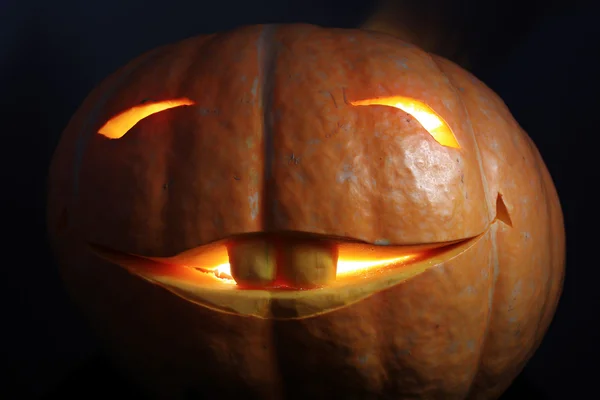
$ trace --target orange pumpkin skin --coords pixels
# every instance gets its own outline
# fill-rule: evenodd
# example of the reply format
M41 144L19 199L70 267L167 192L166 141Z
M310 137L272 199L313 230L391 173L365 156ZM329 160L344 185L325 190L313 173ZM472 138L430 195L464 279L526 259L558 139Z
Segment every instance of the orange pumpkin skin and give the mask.
M218 393L224 398L242 394L247 398L384 398L489 399L498 397L515 377L538 346L552 318L562 288L565 248L562 214L555 188L538 150L491 89L454 64L390 36L356 30L327 29L309 25L247 26L230 32L194 38L156 49L129 63L94 90L68 124L51 164L48 216L50 234L66 285L125 372L158 398L179 399L194 393ZM465 250L445 259L419 275L341 308L303 319L283 320L227 314L191 303L101 258L89 250L87 243L98 243L119 251L152 256L170 256L194 247L242 233L300 231L394 245L443 242L480 236ZM453 130L461 149L442 147L407 114L387 106L353 107L351 101L397 95L415 98L433 107ZM120 140L109 140L96 132L111 116L148 99L193 98L195 106L177 108L143 119ZM506 208L511 220L496 218L497 202Z

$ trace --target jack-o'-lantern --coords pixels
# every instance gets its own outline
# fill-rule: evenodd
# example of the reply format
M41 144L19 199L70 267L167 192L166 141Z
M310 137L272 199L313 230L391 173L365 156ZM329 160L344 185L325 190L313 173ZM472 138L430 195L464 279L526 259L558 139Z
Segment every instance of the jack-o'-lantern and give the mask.
M49 228L67 286L115 357L117 365L150 393L164 399L189 398L194 393L212 398L311 399L494 398L507 387L536 348L551 321L562 285L564 254L562 214L553 183L534 144L513 119L504 104L490 89L458 66L389 35L361 30L328 29L302 24L243 27L230 32L193 38L146 53L105 80L86 100L70 122L55 153L50 173Z

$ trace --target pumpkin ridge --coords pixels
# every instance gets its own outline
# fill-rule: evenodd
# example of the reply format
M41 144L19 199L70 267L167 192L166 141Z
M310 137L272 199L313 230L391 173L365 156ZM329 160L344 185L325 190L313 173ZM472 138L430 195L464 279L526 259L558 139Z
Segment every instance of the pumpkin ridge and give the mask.
M474 384L480 371L484 356L484 351L491 324L492 311L494 306L494 296L496 283L499 273L498 248L496 237L497 226L493 219L489 227L490 233L492 267L490 272L493 273L492 282L489 289L488 308L488 313L485 323L480 352L477 362L477 367L474 371L471 381L468 387L469 388L465 398L469 398L473 389L475 388ZM484 169L477 137L474 131L469 111L465 104L460 94L455 87L454 82L437 61L430 53L426 53L431 59L438 69L449 81L451 89L458 97L463 109L467 116L469 127L469 132L472 136L474 141L475 156L478 164L484 192L489 216L490 210L490 196L488 184Z
M490 199L490 193L488 184L483 165L481 154L477 137L473 128L469 111L464 102L461 95L456 89L453 79L448 75L440 64L436 59L437 58L429 53L425 52L440 72L450 83L450 88L457 96L464 111L467 116L468 123L470 128L469 131L472 135L474 142L475 154L478 164L484 192L486 200L486 205L489 217L491 216Z
M535 168L540 179L541 186L543 190L544 196L542 196L548 221L552 221L551 209L548 200L548 190L540 164L541 157L536 149L532 145L531 139L526 140L527 146L535 159ZM551 275L546 283L544 302L537 323L535 333L535 337L539 337L539 331L543 325L542 322L546 314L552 287L550 283ZM551 243L552 229L547 230L548 242ZM531 352L535 351L535 347Z
M484 358L485 350L488 339L491 326L492 314L494 306L494 299L496 283L500 272L498 253L497 234L497 221L494 221L489 228L490 235L491 267L489 272L493 274L491 278L492 281L489 288L488 297L488 311L480 346L480 351L474 372L468 387L468 390L465 396L465 399L470 399L472 395L473 390L477 388L475 384L480 373Z
M272 109L274 97L274 86L275 82L274 75L277 57L277 50L274 44L274 37L278 24L271 24L263 27L258 43L258 67L259 79L258 90L260 90L258 97L262 111L263 161L263 171L262 188L258 191L263 197L260 209L261 215L258 219L263 231L267 228L270 218L269 210L273 209L273 196L269 195L271 190L269 184L272 174L274 155L274 134ZM280 367L280 359L272 348L267 351L266 358L270 360L272 375L279 375ZM274 337L276 328L276 320L270 320L265 330L269 336ZM272 389L272 393L279 392L280 397L283 390L280 377ZM272 300L268 299L267 309L273 308Z
M272 172L274 156L274 141L273 114L272 110L275 80L274 75L278 51L273 39L278 25L265 25L258 41L258 65L260 79L258 87L260 91L258 96L260 100L262 109L263 161L263 186L261 191L263 196L262 207L261 229L265 230L269 226L270 216L269 210L273 209L273 198L269 182L272 178Z

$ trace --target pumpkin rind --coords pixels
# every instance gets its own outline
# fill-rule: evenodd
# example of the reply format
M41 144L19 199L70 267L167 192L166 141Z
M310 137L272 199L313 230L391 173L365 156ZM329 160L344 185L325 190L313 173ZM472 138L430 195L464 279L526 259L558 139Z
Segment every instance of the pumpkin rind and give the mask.
M71 126L79 157L71 170L72 217L91 241L119 250L152 256L169 256L206 243L240 233L266 231L300 231L347 237L373 243L404 244L440 242L473 237L483 232L494 217L485 196L474 135L457 92L428 54L385 35L322 29L310 26L252 27L208 39L194 39L150 53L134 71L123 72L123 81L101 86L102 98L89 113L84 125ZM388 107L353 107L347 101L399 94L419 99L440 114L454 131L462 150L442 147L407 113ZM145 118L119 140L111 140L95 132L111 117L145 100L170 99L184 96L196 102L195 106L174 109ZM306 69L301 60L312 65Z
M488 333L474 390L480 389L485 393L499 394L512 378L505 371L515 365L521 368L540 342L550 323L561 291L564 274L565 245L562 214L557 194L550 176L535 145L515 121L502 101L489 89L463 70L445 60L439 59L439 63L453 82L463 93L462 99L470 116L482 157L484 175L488 184L490 196L494 197L501 193L512 220L512 227L499 223L495 236L496 265L493 270L495 276L493 289L490 293L492 313L487 328Z
M565 244L560 202L540 154L498 97L481 82L452 63L389 36L355 30L326 29L308 25L250 26L225 33L191 39L147 53L108 78L92 93L72 119L61 140L51 166L48 218L51 236L61 264L65 282L126 371L160 398L183 398L188 390L203 391L207 381L221 393L268 399L320 397L380 396L384 398L496 398L511 382L538 345L551 320L562 286ZM468 250L410 279L336 311L292 322L227 315L192 304L97 257L87 249L90 241L121 251L152 256L167 256L232 235L263 231L302 231L395 245L449 241L482 235ZM411 96L431 106L451 126L461 149L441 147L407 113L388 107L352 107L348 101L395 95ZM197 105L174 109L143 119L121 139L111 140L95 133L108 118L146 99L180 98L191 98ZM499 195L509 211L512 227L494 218Z

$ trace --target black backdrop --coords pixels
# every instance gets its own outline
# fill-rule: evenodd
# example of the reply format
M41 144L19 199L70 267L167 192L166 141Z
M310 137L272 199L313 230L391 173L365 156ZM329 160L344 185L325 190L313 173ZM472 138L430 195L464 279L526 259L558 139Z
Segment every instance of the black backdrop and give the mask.
M88 92L104 77L138 54L159 45L197 34L222 30L245 24L272 22L305 22L342 27L356 26L367 14L373 5L365 0L312 0L281 2L274 0L225 0L218 2L171 0L0 0L0 90L1 174L2 260L0 334L0 399L22 399L69 393L84 396L133 393L105 362L91 333L63 290L46 241L44 216L46 170L62 129ZM583 207L575 204L585 196L594 202L594 192L582 182L597 182L598 168L593 166L595 160L583 155L600 130L599 74L600 38L599 10L590 3L554 4L548 1L442 0L429 12L443 12L456 19L456 26L469 32L467 43L475 56L472 71L500 94L539 147L554 178L563 205L568 238L568 262L564 293L555 320L538 352L508 392L505 398L551 399L598 398L594 389L600 369L596 361L600 356L598 321L600 299L594 288L600 276L599 269L583 251L598 234L586 235L595 213L584 214ZM569 155L577 147L581 155ZM593 167L580 166L584 161Z

